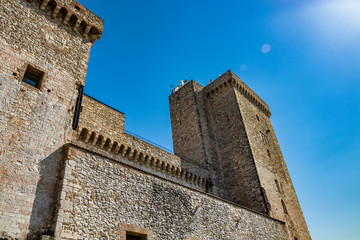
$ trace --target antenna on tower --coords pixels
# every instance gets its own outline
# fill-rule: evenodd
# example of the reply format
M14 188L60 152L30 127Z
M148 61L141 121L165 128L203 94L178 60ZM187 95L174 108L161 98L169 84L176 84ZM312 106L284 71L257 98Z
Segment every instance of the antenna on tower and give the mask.
M170 84L170 94L174 93L173 84Z

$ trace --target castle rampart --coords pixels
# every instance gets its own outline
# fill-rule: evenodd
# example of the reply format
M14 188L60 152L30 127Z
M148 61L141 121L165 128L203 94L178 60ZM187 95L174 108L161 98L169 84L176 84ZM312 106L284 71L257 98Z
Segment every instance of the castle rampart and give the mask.
M153 239L239 239L243 238L250 239L287 239L284 223L270 218L239 206L204 193L149 174L127 167L95 154L70 146L63 173L64 175L62 196L60 202L62 207L58 215L57 229L61 229L61 238L66 239L88 238L125 239L125 231L126 225L139 226L147 230L147 235Z

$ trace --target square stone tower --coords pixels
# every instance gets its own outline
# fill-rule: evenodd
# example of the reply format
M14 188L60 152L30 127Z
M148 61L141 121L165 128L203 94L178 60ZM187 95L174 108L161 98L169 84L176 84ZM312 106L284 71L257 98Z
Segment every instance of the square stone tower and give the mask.
M76 1L68 0L17 0L2 0L0 10L0 160L0 238L17 239L31 239L45 233L52 233L54 220L52 216L57 193L55 191L58 180L58 174L63 157L63 146L70 141L74 111L78 95L78 89L85 84L85 80L90 50L94 42L101 37L103 21Z
M228 71L204 88L196 82L191 81L178 89L169 97L174 150L175 154L187 161L191 161L206 165L207 173L212 182L210 191L217 196L286 222L290 239L311 239L293 186L270 119L271 114L268 106L263 100L232 72Z

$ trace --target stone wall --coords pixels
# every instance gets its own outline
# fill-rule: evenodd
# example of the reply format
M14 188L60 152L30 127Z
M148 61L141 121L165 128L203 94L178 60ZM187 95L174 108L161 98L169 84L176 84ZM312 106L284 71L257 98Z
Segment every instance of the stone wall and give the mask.
M2 0L0 12L0 148L0 237L24 239L36 237L44 232L52 232L52 217L58 173L61 168L63 145L71 140L71 125L73 110L77 95L77 85L84 84L89 54L92 43L82 30L74 28L74 18L64 19L65 8L52 18L56 2L50 1L48 6L42 6L42 2L38 1L12 0ZM44 72L39 89L21 81L28 65ZM82 8L83 13L88 16L87 25L91 26L91 21L95 21L99 31L102 27L102 22L87 10Z
M88 151L108 158L114 161L123 163L148 173L153 174L170 181L174 181L196 189L200 189L205 191L209 180L203 172L199 168L183 167L179 158L173 155L134 137L128 135L122 136L122 140L110 141L106 140L100 135L96 138L91 139L94 134L90 133L86 128L82 128L80 135L74 134L73 137L72 144ZM88 134L84 134L85 131Z
M82 128L86 128L90 130L96 130L98 135L102 134L104 136L111 139L119 139L124 134L125 114L118 111L84 94L82 101L82 106L79 121L79 125Z
M238 104L234 100L235 96L234 89L230 86L224 88L216 94L207 99L205 107L208 109L212 128L212 132L215 136L213 144L218 148L219 160L224 179L226 198L230 201L237 203L263 213L268 213L260 189L260 184L245 128L239 108Z
M176 93L169 96L170 114L172 130L174 153L183 157L199 163L205 166L206 162L204 147L201 134L202 131L200 123L200 119L196 95L195 84L199 85L193 81L190 82L176 92Z
M197 172L202 172L208 176L211 181L211 193L219 197L226 198L224 188L223 176L221 174L218 153L216 146L212 145L211 142L215 141L213 136L209 128L206 109L202 107L204 103L202 95L198 93L204 88L201 85L191 80L191 81L179 89L169 96L169 100L171 123L174 151L181 159L181 164L186 168L196 169ZM199 164L193 164L194 162Z
M124 230L138 231L151 235L151 239L201 239L205 240L220 239L287 239L285 225L281 222L197 191L137 170L80 149L76 147L70 146L64 167L60 207L56 229L56 236L66 239L95 239L124 239Z

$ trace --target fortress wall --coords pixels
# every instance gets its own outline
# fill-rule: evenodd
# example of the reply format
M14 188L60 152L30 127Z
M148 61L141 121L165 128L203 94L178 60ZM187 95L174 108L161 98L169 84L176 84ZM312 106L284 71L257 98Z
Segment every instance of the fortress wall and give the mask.
M165 162L177 167L181 167L181 161L179 157L148 143L133 136L128 134L124 134L126 135L122 136L122 140L124 141L125 145L129 146L136 150L140 153L141 152L148 155L160 160L165 161Z
M160 159L177 167L181 167L180 158L172 154L124 132L125 114L114 109L84 94L82 104L82 108L79 121L79 126L76 133L73 138L76 140L82 132L84 128L88 130L88 139L86 139L92 143L89 144L96 145L97 141L101 141L102 148L108 148L104 145L109 145L109 152L114 147L115 149L114 143L120 148L122 144L127 149L129 146L133 152L136 150L138 154L143 153L155 158L156 159ZM90 137L92 133L96 134L94 138ZM100 135L103 140L99 139ZM109 140L109 144L105 142Z
M74 133L72 144L90 152L106 157L114 161L123 163L145 172L156 175L162 178L177 182L186 186L205 191L207 182L208 180L207 175L200 171L195 171L195 169L190 167L184 168L177 163L181 160L172 154L172 158L178 160L174 164L168 157L170 154L147 143L135 138L136 137L129 136L130 137L128 144L124 141L117 141L113 144L107 145L96 140L96 137L93 142L92 140L86 141L86 137L82 134L77 137ZM145 148L141 147L141 144L148 146ZM158 158L153 156L161 156ZM167 153L162 155L161 153Z
M61 196L61 207L59 212L56 235L64 239L93 238L125 239L124 234L125 229L141 229L148 234L149 239L233 239L288 239L286 234L285 225L281 222L224 201L219 199L139 171L83 150L70 146L67 158L64 167L64 177Z
M81 128L85 128L96 131L97 135L101 134L105 137L115 140L121 138L124 132L124 128L125 114L114 109L84 94L82 101L82 106L79 121L79 125Z

